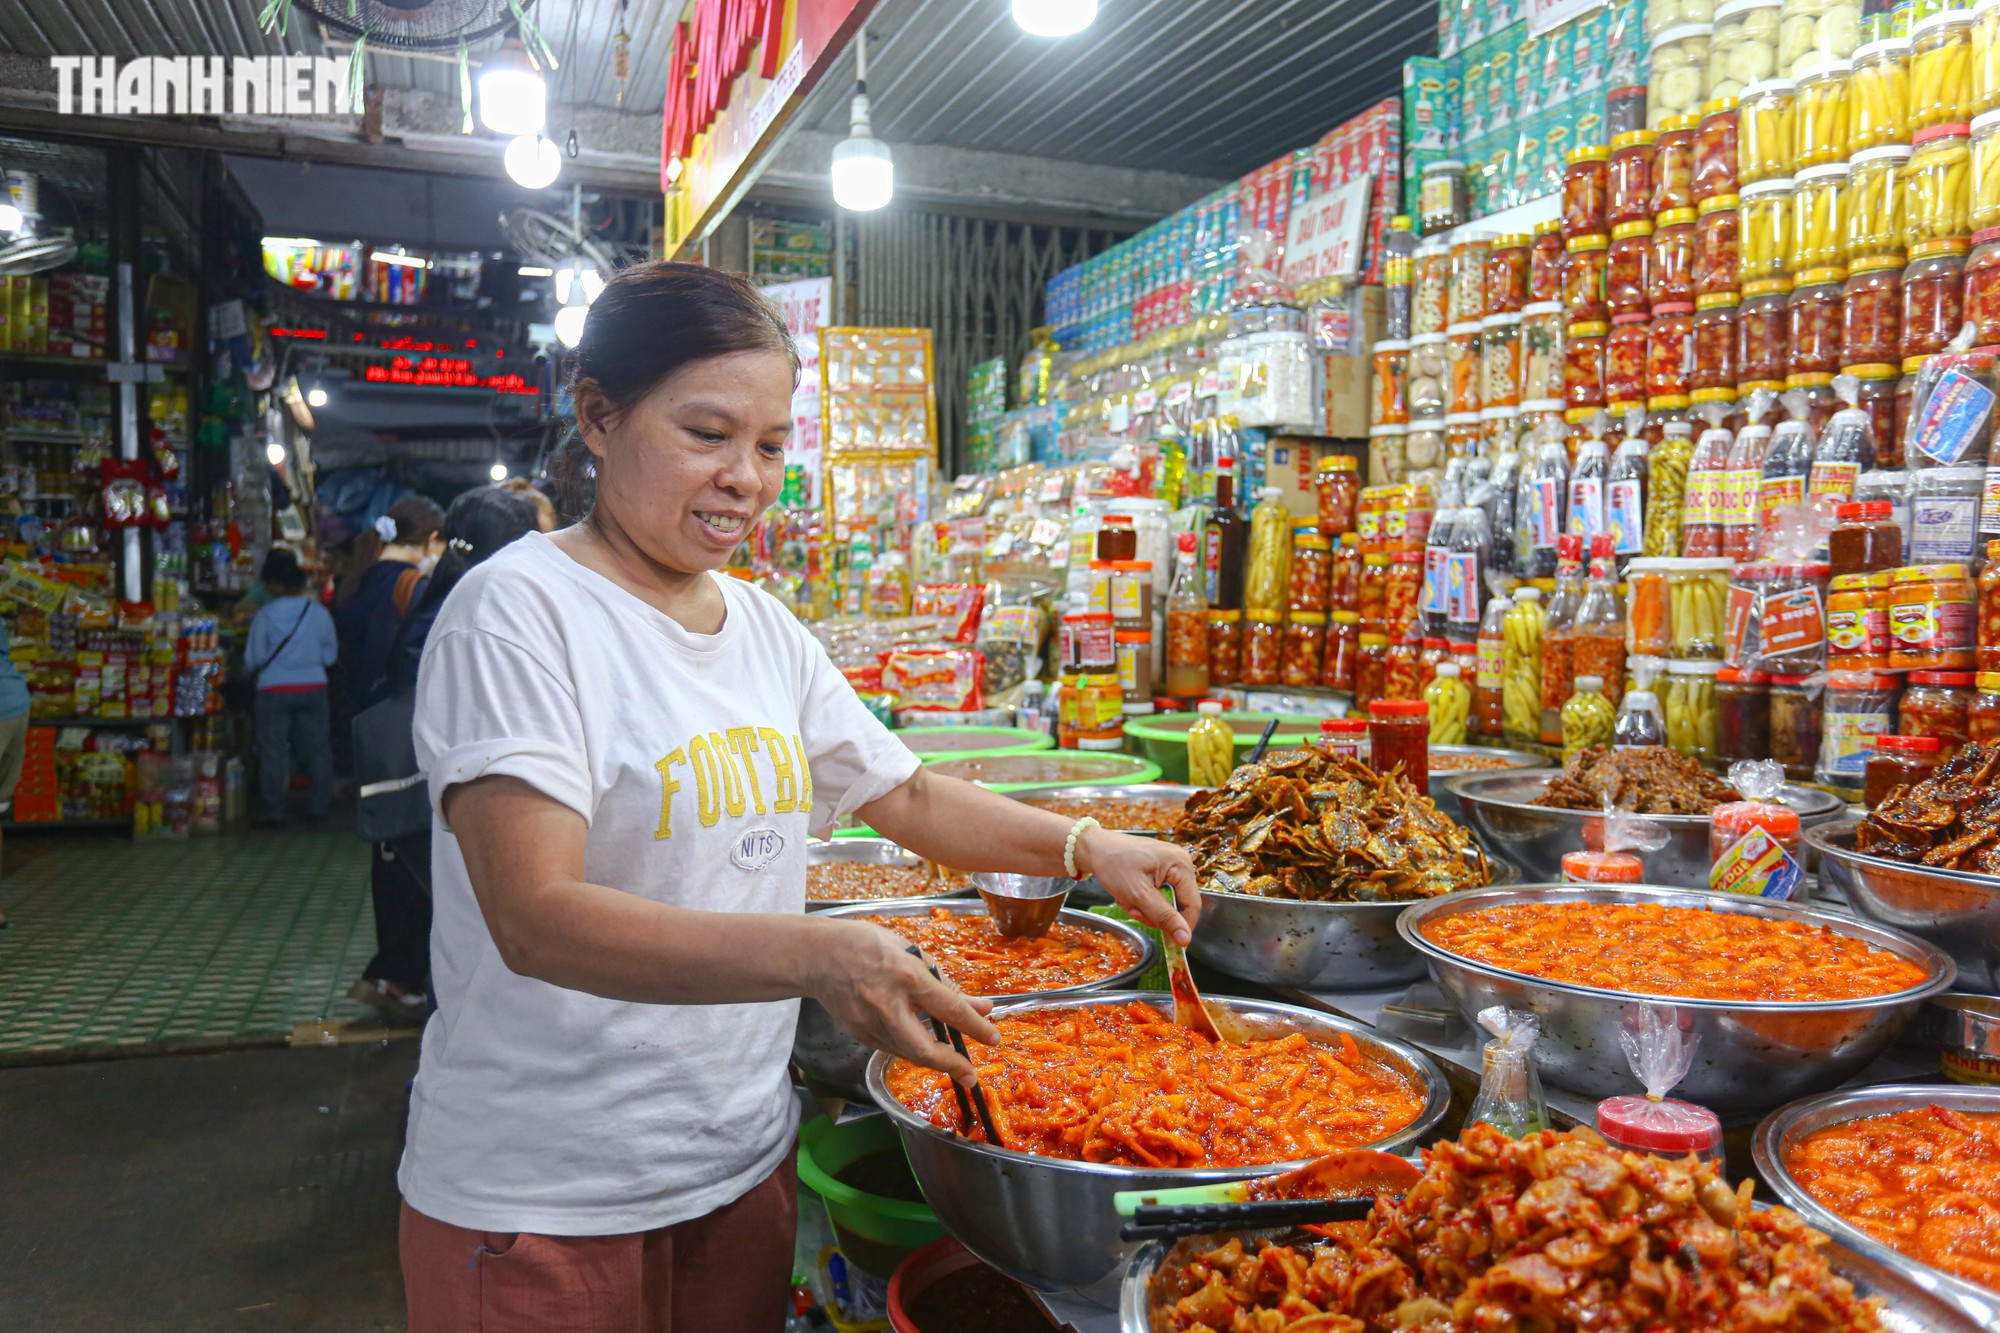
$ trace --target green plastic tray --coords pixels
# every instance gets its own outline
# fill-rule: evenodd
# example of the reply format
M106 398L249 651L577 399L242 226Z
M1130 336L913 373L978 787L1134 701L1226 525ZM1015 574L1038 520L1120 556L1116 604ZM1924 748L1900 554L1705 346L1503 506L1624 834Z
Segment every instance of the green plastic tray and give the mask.
M978 759L979 771L970 773L952 772L952 760L941 759L926 766L951 776L969 777L996 791L1007 792L1069 786L1115 786L1145 783L1160 780L1160 765L1128 754L1064 751L1022 752L989 756L953 756L954 760Z
M887 1116L868 1115L838 1125L823 1116L806 1124L800 1130L797 1163L800 1182L821 1197L845 1258L877 1277L887 1278L909 1253L946 1234L929 1205L906 1202L869 1194L836 1178L837 1173L860 1158L891 1149L901 1157L900 1139Z
M1128 719L1124 728L1128 744L1158 767L1164 781L1186 784L1189 780L1186 737L1188 729L1199 718L1197 713L1169 713L1142 720ZM1272 714L1242 713L1223 713L1222 718L1233 731L1237 763L1245 762L1271 720ZM1280 714L1278 728L1271 741L1272 748L1294 747L1319 738L1321 717Z
M938 759L1042 751L1054 748L1054 737L1024 728L974 726L948 727L916 727L897 730L894 734L927 763ZM928 750L924 739L932 736L979 737L981 744L963 749L947 750Z

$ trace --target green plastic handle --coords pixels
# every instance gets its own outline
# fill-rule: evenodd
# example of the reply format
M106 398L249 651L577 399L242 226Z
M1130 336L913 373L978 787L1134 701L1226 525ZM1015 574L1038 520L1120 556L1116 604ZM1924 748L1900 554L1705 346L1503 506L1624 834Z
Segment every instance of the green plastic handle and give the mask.
M1154 1190L1119 1191L1113 1195L1114 1210L1119 1217L1130 1218L1142 1206L1174 1206L1246 1202L1248 1198L1248 1180Z

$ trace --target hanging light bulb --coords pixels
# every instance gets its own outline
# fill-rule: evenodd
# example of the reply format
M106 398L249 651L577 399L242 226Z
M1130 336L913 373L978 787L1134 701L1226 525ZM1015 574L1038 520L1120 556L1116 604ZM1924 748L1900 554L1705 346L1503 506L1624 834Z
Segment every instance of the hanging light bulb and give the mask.
M489 476L494 483L504 482L510 472L505 462L495 461L489 469Z
M328 392L316 381L306 394L306 401L309 406L316 409L324 407L329 399Z
M871 211L882 208L892 200L894 192L894 164L889 147L872 135L871 103L866 90L866 63L867 35L865 29L856 37L856 91L850 106L850 136L834 148L830 168L832 189L837 205L851 211Z
M10 203L0 203L0 234L10 235L21 230L25 219L23 212L20 208Z
M1097 0L1012 0L1012 14L1018 26L1030 35L1051 38L1063 38L1081 32L1093 23L1098 9Z
M565 347L573 348L579 344L587 317L589 307L579 304L564 306L557 311L552 324L557 337Z
M562 156L558 146L551 140L540 135L519 135L510 140L503 156L503 164L507 174L514 182L526 189L537 190L549 188L561 174Z
M505 136L536 136L545 128L547 116L547 88L542 74L530 66L518 41L509 41L501 53L486 64L478 79L480 121L489 130Z
M274 440L268 444L265 452L268 461L273 467L284 464L286 452L284 445Z

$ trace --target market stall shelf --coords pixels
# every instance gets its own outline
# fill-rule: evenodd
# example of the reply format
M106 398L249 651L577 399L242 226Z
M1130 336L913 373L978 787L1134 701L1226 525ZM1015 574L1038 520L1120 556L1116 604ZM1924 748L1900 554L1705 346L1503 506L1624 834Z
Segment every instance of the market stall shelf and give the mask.
M2000 877L1962 870L1941 870L1855 851L1857 822L1812 827L1805 832L1806 843L1819 852L1821 884L1838 891L1861 916L1928 941L1951 955L1958 968L1961 988L1990 993L2000 988Z

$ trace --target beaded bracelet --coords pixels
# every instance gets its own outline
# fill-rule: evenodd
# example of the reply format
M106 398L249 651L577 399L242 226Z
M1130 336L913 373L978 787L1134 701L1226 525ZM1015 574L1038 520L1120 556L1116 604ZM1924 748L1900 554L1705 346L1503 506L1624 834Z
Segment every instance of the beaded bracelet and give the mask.
M1103 827L1095 818L1085 816L1075 821L1067 836L1064 851L1064 867L1067 874L1071 879L1082 878L1075 859L1076 848L1081 837L1088 829Z

